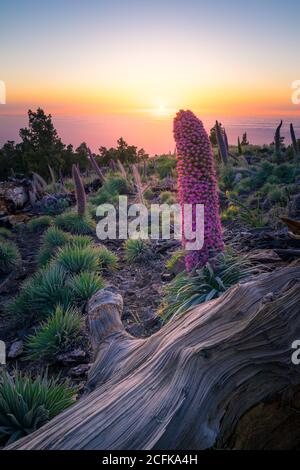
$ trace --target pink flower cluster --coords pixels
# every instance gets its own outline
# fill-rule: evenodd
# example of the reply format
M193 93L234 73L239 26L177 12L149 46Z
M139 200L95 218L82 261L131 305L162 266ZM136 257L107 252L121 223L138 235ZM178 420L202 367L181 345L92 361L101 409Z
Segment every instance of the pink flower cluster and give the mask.
M219 212L219 201L217 184L213 153L208 135L204 128L203 123L190 111L180 110L174 119L174 137L176 142L177 154L178 187L179 195L180 204L204 204L204 244L202 249L198 251L188 251L185 260L187 272L196 267L201 267L207 262L210 257L214 256L219 252L223 250L223 245ZM195 215L193 211L193 231L196 227ZM185 247L187 241L183 236L183 246Z

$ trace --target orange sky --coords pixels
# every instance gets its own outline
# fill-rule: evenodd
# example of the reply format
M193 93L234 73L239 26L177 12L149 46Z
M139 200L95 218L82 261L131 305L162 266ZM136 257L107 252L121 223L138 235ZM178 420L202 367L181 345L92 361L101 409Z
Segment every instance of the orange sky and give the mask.
M0 33L0 79L5 81L7 89L7 103L16 109L37 104L64 113L132 112L163 107L172 109L189 108L203 112L230 113L272 113L293 111L291 100L291 83L298 78L298 67L295 48L300 38L298 23L300 9L299 2L288 0L282 5L276 5L270 0L252 0L251 5L244 0L215 1L189 0L184 4L176 0L146 1L129 0L125 2L114 0L100 2L89 0L85 2L66 0L62 3L55 0L48 4L34 0L24 2L3 0L1 15L3 22Z
M124 123L122 116L141 117L142 122L168 122L179 108L191 109L201 117L270 116L299 115L300 107L291 104L292 82L300 78L296 47L300 38L299 20L300 4L295 0L287 0L274 8L274 0L217 0L210 2L203 0L151 0L119 0L87 1L72 0L41 2L37 0L1 0L0 58L0 80L5 81L7 92L7 104L0 106L0 115L17 115L25 117L27 109L41 107L55 116L92 116L116 113ZM115 135L112 128L108 134Z

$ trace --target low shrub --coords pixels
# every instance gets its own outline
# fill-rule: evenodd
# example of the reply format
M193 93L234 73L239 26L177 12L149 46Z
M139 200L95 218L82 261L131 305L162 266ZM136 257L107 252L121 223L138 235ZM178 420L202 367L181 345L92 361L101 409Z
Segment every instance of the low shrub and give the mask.
M51 248L54 248L62 246L70 241L71 238L69 234L61 230L56 227L50 227L44 234L42 238L42 242L44 246Z
M299 193L299 185L295 183L290 184L286 185L285 189L288 196L288 197L294 195L295 195Z
M283 184L289 184L294 182L295 176L295 166L291 164L281 164L274 167L273 174L276 178L278 178L279 182Z
M269 201L273 203L277 203L281 202L282 203L286 203L287 201L287 196L285 192L282 189L278 188L274 188L268 192L268 197Z
M5 444L12 443L20 438L29 434L39 428L72 404L75 390L66 383L59 383L57 379L52 378L48 379L46 375L37 377L34 379L28 375L23 375L19 372L15 370L13 378L7 373L2 373L0 381L0 440Z
M107 191L103 189L102 189L95 195L90 197L90 201L96 206L107 203L115 204L118 200L118 194L112 194Z
M102 189L107 192L111 194L126 194L128 191L128 183L126 179L120 176L112 176L107 178L103 185Z
M176 158L173 156L167 155L163 155L157 158L156 159L156 169L158 173L160 179L163 179L170 176L174 176L175 175L176 163Z
M48 268L38 271L34 276L32 288L32 305L34 310L43 314L49 314L53 312L54 308L59 304L65 307L69 306L71 302L70 294L66 284L66 271L60 266L52 263Z
M235 185L235 181L236 173L232 167L230 166L224 166L220 168L219 177L219 186L221 190L226 191L231 190L233 189Z
M123 194L128 194L129 188L128 183L126 179L120 176L109 176L106 180L101 188L96 195L90 197L90 200L93 204L98 205L105 203L116 203L118 199L118 196Z
M54 183L52 182L48 184L47 185L44 189L45 192L49 194L53 194L58 193L61 191L61 187L60 183Z
M238 208L238 212L237 216L243 223L250 226L250 227L257 228L263 227L265 224L265 218L263 213L260 207L259 199L257 199L255 195L253 195L248 199L249 203L243 203L237 198L232 198L232 204ZM252 203L256 203L256 207L249 207L252 198Z
M280 181L278 177L274 175L270 175L267 179L267 183L272 185L276 185L280 184Z
M92 218L93 220L97 218L96 215L97 205L96 205L89 199L89 200L87 204L87 212L88 216Z
M236 188L238 193L238 194L247 193L255 189L255 185L253 181L253 178L249 177L245 177L247 178L243 178L238 184Z
M274 169L275 165L268 161L265 161L261 163L261 170L268 176L272 174Z
M262 186L258 192L259 195L263 197L267 196L269 192L276 188L276 185L272 184L268 182Z
M68 210L71 204L67 199L62 198L57 200L52 204L54 205L49 205L49 206L43 209L43 213L50 216L55 216L62 213L67 210Z
M251 177L253 179L252 184L252 189L256 190L260 188L263 184L264 185L267 180L268 176L268 172L263 171L265 170L261 170L259 171Z

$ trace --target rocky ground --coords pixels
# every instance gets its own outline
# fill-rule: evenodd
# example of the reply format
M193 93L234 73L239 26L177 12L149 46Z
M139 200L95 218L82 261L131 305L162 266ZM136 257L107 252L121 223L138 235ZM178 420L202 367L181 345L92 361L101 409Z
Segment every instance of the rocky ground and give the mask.
M152 241L152 257L145 263L131 264L126 261L124 255L123 242L116 240L104 242L106 246L117 254L120 260L118 269L104 274L105 283L118 291L124 299L124 307L122 319L128 332L137 337L145 337L155 333L162 325L162 320L158 313L164 287L175 275L166 270L166 262L180 246L179 241ZM27 229L25 224L36 212L13 210L14 214L5 218L4 225L13 226L14 239L20 250L22 257L21 267L4 278L0 278L0 338L6 342L8 354L8 368L18 366L21 370L36 372L41 370L46 366L41 362L32 364L28 361L23 361L24 339L29 333L33 331L33 327L21 324L17 319L7 315L5 311L6 304L17 294L22 282L36 271L36 257L40 244L40 240L43 232L32 233ZM228 221L223 223L225 244L230 246L243 253L247 253L250 257L252 262L257 265L258 271L265 270L272 270L289 263L300 256L300 240L290 235L286 226L279 229L269 226L257 228L250 228L240 222ZM79 392L83 389L89 367L93 360L86 330L81 346L74 350L57 358L56 364L49 364L49 370L68 377L78 386ZM164 181L166 187L153 189L153 201L157 203L157 195L160 190L169 189L168 181ZM290 209L296 216L300 208L300 200L298 196L299 201L294 201ZM51 196L51 207L56 204ZM99 243L95 236L95 243ZM49 204L48 199L45 204Z

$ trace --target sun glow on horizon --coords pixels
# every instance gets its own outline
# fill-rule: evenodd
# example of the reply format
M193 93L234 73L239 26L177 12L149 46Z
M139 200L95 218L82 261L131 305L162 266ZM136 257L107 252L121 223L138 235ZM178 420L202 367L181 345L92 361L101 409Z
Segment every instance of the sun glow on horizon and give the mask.
M6 85L7 104L0 109L1 126L0 140L18 139L18 121L23 126L27 117L27 110L41 107L67 128L64 138L77 144L94 139L95 147L99 141L111 146L120 135L154 152L172 150L172 119L180 109L190 109L211 127L217 118L223 123L234 121L238 124L246 119L258 118L259 125L270 122L270 117L300 116L300 106L293 105L291 99L291 83L300 76L293 49L299 38L298 20L300 11L299 1L291 0L277 7L270 22L270 0L264 2L253 0L251 9L247 8L247 18L252 26L251 35L245 35L245 6L243 1L229 0L218 16L214 3L197 0L189 0L185 3L173 0L142 2L136 0L101 2L97 1L77 2L64 1L40 2L37 9L36 0L19 3L17 10L14 2L6 2L1 12L5 19L1 27L1 77ZM282 54L281 67L278 67L278 53ZM234 132L232 138L236 141L237 136Z
M161 103L157 108L153 110L153 113L158 116L167 116L171 114L170 109L167 108L164 103Z
M175 114L177 110L173 107L168 106L165 101L158 100L156 105L155 106L151 108L146 109L142 110L147 113L156 118L168 118Z

